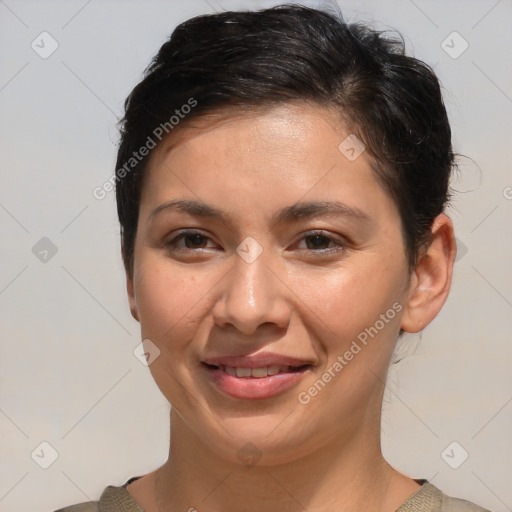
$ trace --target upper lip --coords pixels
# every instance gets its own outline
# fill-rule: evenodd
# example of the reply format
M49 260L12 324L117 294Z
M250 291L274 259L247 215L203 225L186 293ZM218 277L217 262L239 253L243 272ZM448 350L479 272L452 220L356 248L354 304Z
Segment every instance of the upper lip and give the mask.
M299 367L312 364L310 361L302 360L293 357L266 352L252 355L242 356L226 356L210 357L203 360L204 363L215 366L225 366L243 368L258 368L272 366L282 366Z

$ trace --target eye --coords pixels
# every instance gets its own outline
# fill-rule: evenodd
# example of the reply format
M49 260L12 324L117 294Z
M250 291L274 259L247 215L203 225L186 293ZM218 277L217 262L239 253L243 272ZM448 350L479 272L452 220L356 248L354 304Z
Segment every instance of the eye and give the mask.
M337 237L334 237L321 230L311 232L302 237L299 242L298 250L318 254L330 254L334 252L338 252L346 248L347 242ZM191 251L209 249L213 248L212 246L208 247L207 244L210 238L200 231L196 230L184 230L168 242L165 243L165 247L171 251ZM305 248L299 246L305 242Z
M344 249L347 244L342 240L327 234L323 231L314 231L307 234L300 241L306 241L306 248L300 249L316 253L327 253L338 252ZM330 244L334 244L329 249Z
M175 237L164 245L171 250L180 250L209 249L205 245L209 238L201 232L196 230L186 230L181 232ZM184 246L179 243L184 242Z

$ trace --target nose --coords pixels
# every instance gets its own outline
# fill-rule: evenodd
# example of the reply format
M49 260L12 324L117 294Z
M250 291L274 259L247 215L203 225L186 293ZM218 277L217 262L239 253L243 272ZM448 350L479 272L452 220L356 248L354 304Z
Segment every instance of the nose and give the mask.
M290 324L291 308L287 296L288 290L280 273L275 267L272 270L264 251L256 260L249 263L237 254L234 257L234 266L224 278L220 296L213 309L213 313L215 324L222 328L234 327L241 334L248 336L254 335L260 327L266 325L261 329L284 329Z

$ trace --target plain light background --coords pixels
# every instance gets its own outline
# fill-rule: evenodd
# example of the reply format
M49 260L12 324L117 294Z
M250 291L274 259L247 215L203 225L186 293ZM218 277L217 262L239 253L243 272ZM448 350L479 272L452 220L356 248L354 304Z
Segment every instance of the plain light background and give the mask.
M212 0L164 1L30 1L0 0L0 122L1 146L0 220L1 224L0 322L1 342L0 373L0 511L7 512L51 511L66 505L99 498L103 488L151 471L167 460L169 406L154 383L148 370L132 353L141 341L139 327L129 313L120 254L114 192L97 201L91 193L114 173L117 136L116 126L125 97L141 78L141 72L178 23L194 15L224 10L264 8L281 2ZM405 337L403 347L409 355L391 369L383 416L383 450L390 463L413 478L426 478L449 494L469 499L496 512L512 510L512 346L510 342L512 297L511 274L512 181L510 148L512 100L511 82L512 2L508 0L443 0L339 1L346 20L372 21L377 28L396 28L404 35L409 52L432 66L441 80L452 125L455 150L469 157L461 160L461 176L452 183L458 192L448 213L455 222L460 249L451 294L441 314L421 335ZM304 1L304 5L319 6L322 2ZM59 47L48 56L53 44Z

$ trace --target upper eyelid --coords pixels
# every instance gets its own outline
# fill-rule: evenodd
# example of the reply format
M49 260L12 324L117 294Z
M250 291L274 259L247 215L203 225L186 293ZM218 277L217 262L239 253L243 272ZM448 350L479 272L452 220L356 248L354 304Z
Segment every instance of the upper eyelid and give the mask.
M346 238L340 235L335 235L321 229L313 229L303 233L298 240L299 242L310 236L321 236L326 238L342 246L348 244ZM176 243L180 240L182 240L184 236L191 235L199 235L209 240L212 240L212 237L206 234L202 231L198 229L192 228L188 228L190 229L185 229L174 236L166 244ZM203 250L206 248L198 248L197 249ZM307 250L314 251L314 249L305 249Z
M184 236L191 235L199 235L209 240L212 240L212 237L204 233L203 231L195 229L189 228L191 229L185 229L179 232L175 235L171 237L168 241L164 242L165 245L169 245L169 244L177 242L179 240L177 239L182 240Z
M310 236L321 236L328 239L337 245L331 249L335 249L335 247L346 247L349 243L347 239L340 235L334 235L322 230L314 230L304 233L298 240L299 243L306 238ZM320 249L317 251L325 251L330 249ZM317 252L313 249L305 249L307 250Z

